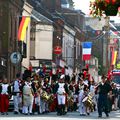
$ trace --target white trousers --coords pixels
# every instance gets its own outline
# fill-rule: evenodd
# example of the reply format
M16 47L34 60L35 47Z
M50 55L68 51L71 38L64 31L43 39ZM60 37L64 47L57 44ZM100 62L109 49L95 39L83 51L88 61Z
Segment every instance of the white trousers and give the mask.
M20 97L18 92L17 94L13 96L14 107L14 111L19 112Z
M84 96L84 92L82 91L81 90L78 96L78 100L79 108L79 113L82 114L86 114L86 108L83 102L82 101Z
M29 114L27 113L32 113L33 105L34 97L32 97L32 99L29 105L23 105L22 113ZM28 112L28 110L29 110L29 111Z
M66 97L65 95L59 95L58 93L57 97L58 101L58 105L65 105L65 101Z
M40 109L40 113L47 111L49 111L48 104L48 102L41 99L41 100L40 104L41 102Z

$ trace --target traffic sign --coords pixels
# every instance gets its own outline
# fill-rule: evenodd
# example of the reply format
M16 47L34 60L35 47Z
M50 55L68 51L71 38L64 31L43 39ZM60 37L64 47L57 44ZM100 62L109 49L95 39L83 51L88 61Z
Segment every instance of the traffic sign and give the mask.
M58 54L58 55L62 53L62 49L61 46L56 46L54 49L54 54Z

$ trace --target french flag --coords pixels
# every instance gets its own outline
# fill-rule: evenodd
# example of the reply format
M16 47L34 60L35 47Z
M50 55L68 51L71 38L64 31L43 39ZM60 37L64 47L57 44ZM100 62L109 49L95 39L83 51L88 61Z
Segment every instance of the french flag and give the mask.
M90 60L91 54L92 42L83 42L82 47L82 58L85 62L85 60Z

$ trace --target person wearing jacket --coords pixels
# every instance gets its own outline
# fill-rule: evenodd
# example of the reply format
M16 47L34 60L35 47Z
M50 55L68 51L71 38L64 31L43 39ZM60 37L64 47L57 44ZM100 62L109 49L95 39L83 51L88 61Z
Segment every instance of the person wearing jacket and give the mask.
M102 117L102 112L105 112L107 118L108 116L109 118L109 113L108 109L109 111L108 106L108 97L112 90L112 88L109 83L106 82L106 78L103 74L102 78L102 82L97 86L98 96L98 117Z

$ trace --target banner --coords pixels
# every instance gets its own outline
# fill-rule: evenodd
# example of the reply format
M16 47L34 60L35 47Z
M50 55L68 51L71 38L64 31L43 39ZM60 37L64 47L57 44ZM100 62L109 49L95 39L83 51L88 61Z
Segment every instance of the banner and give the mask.
M117 56L117 51L113 51L112 54L112 65L115 65L116 64Z
M85 60L90 60L91 56L91 54L92 42L83 42L82 47L82 58L85 62Z
M24 41L26 33L27 28L30 21L30 17L28 16L24 16L20 17L19 23L20 21L20 23L18 31L18 41Z

